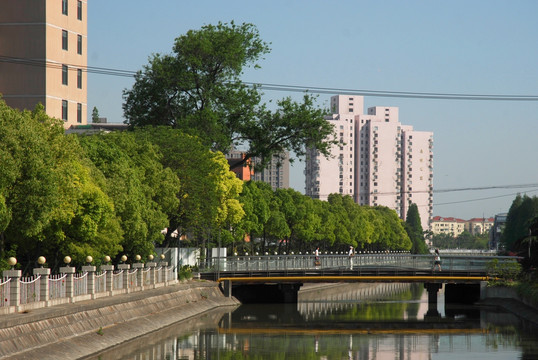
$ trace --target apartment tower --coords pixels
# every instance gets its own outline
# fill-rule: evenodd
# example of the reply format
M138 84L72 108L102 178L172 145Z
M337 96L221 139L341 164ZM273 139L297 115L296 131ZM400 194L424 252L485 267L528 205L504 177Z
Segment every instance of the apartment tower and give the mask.
M364 100L363 96L338 95L331 97L331 115L326 118L334 127L339 144L332 148L332 157L327 159L314 149L307 152L305 175L305 194L316 199L326 200L329 194L334 193L352 196L355 202L362 205L377 206L385 206L393 209L404 219L410 204L414 203L418 206L423 228L428 230L433 211L433 133L413 130L413 126L403 125L399 122L399 109L395 107L368 107L367 114L363 114Z
M65 129L77 124L87 124L87 0L0 0L0 93L8 105L15 108L32 110L38 103L42 103L48 115L63 120Z

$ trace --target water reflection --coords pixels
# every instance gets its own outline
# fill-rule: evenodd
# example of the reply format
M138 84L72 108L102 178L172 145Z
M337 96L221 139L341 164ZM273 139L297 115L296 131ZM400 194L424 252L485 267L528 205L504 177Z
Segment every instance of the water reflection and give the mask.
M536 331L533 326L509 314L488 311L475 308L460 308L439 306L440 317L425 317L428 310L427 295L421 285L401 284L387 286L362 284L312 287L300 293L298 305L245 305L232 309L221 309L150 335L143 339L102 354L94 359L281 359L403 359L453 359L458 356L464 359L528 359L538 356ZM441 291L439 304L443 304Z

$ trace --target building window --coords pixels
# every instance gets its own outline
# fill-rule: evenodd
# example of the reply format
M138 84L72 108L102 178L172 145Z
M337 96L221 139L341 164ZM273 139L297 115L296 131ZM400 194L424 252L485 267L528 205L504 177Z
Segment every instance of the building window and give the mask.
M81 69L77 69L77 87L78 89L82 89L82 71Z
M62 0L62 14L64 15L68 15L68 0Z
M77 54L82 55L82 35L77 35Z
M68 32L66 30L62 30L62 49L64 50L68 50Z
M62 65L62 85L68 85L68 66L66 65Z
M67 100L62 100L62 120L66 122L67 122L68 118L68 104Z
M82 20L82 1L78 0L77 3L77 18L78 20Z
M78 103L77 104L77 123L82 123L82 104Z

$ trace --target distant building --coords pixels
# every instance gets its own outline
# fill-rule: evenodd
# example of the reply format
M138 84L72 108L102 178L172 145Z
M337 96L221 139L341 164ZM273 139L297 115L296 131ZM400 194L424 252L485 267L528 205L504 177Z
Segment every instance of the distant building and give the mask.
M40 102L49 116L63 120L65 129L76 124L87 124L87 1L61 0L0 0L0 92L8 105L14 108L32 110Z
M282 156L273 156L271 162L266 168L261 171L253 171L252 180L264 182L270 184L273 190L280 189L285 189L289 188L290 165L289 160L289 153L285 152ZM254 163L257 164L257 159L254 157Z
M92 134L104 132L108 133L109 132L118 130L119 131L128 129L128 125L121 123L108 123L104 122L102 123L90 123L83 125L73 125L69 128L65 130L66 134L72 133L85 134Z
M455 237L459 236L464 231L466 231L473 235L478 235L488 233L494 224L494 218L474 218L467 220L451 217L444 217L436 216L432 218L432 230L433 234L446 234Z
M467 221L465 220L452 217L444 217L436 216L432 218L431 225L431 229L434 234L442 234L451 235L454 237L456 237L465 231Z
M433 208L433 133L413 130L413 126L403 125L399 122L399 109L395 107L368 107L367 114L363 114L364 102L363 96L338 95L331 97L331 115L325 118L334 128L338 144L331 149L332 157L327 159L315 149L309 149L306 156L305 179L305 194L315 199L326 200L330 194L334 193L351 196L357 204L373 206L386 206L394 210L404 220L410 204L415 203L418 207L423 229L429 229Z
M231 169L239 179L246 181L251 180L264 182L270 184L273 190L287 188L289 188L289 153L285 153L281 156L273 156L272 160L268 166L261 171L255 171L251 165L252 164L256 164L258 160L257 158L249 159L243 166L235 167L233 166L244 159L245 153L238 150L231 150L226 156Z
M495 215L493 226L490 229L490 243L489 245L490 249L494 249L499 250L501 246L501 238L507 219L508 213L503 213Z
M236 166L236 164L242 161L245 157L245 153L237 150L233 150L226 154L226 158L230 167L231 171L233 171L236 175L236 177L244 181L251 180L252 176L252 172L250 166L250 161L248 161L242 166Z
M494 223L494 218L475 218L468 220L466 223L466 231L467 231L473 235L477 235L489 233L490 229L493 227Z

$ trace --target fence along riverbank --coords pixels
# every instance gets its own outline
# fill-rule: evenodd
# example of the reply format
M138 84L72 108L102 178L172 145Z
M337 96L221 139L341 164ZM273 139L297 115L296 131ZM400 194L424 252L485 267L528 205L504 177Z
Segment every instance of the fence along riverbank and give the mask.
M0 281L0 293L2 297L0 304L0 315L29 311L35 309L99 298L146 290L176 284L178 280L174 277L173 268L166 261L141 263L130 264L108 265L101 265L98 272L95 266L82 266L79 273L75 267L69 266L70 258L66 257L66 267L60 267L60 273L52 275L49 268L40 267L33 269L33 277L22 277L21 270L9 270L3 271L3 277ZM17 259L9 258L10 265L14 266Z

